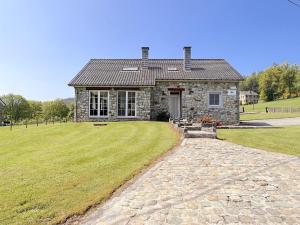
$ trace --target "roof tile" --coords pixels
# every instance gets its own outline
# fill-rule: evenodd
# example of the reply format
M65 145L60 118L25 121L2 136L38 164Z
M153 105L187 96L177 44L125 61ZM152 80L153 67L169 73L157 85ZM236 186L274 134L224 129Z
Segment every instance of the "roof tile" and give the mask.
M185 71L183 67L183 59L149 59L149 70L141 70L142 63L142 59L91 59L84 67L69 83L70 86L154 86L156 80L223 80L238 81L244 78L223 59L192 59L192 67L191 71ZM123 71L123 67L138 67L139 71ZM168 71L169 66L178 68L178 71Z

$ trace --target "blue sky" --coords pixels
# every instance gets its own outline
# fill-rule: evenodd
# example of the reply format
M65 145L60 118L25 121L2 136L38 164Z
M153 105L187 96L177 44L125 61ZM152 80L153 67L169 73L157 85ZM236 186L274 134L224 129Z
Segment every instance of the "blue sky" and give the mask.
M150 58L182 58L182 47L186 45L192 46L192 58L225 58L239 71L244 75L261 70L269 66L274 62L280 63L286 61L295 64L300 64L300 9L285 0L158 0L53 0L18 0L0 0L0 95L11 92L22 95L29 99L44 100L69 97L73 96L73 88L66 85L90 58L137 58L141 57L140 46L150 46ZM295 0L300 4L300 0Z

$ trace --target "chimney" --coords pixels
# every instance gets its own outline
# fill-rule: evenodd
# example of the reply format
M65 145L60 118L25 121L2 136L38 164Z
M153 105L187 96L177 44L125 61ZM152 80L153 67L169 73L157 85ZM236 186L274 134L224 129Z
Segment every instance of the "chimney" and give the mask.
M191 70L191 47L186 47L182 48L184 49L184 70L189 71Z
M149 66L148 60L149 56L149 47L142 47L142 70L147 70Z

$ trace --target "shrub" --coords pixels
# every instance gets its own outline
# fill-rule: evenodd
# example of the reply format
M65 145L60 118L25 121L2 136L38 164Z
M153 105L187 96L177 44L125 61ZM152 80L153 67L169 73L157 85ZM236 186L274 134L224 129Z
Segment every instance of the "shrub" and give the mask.
M159 113L158 114L156 118L157 121L169 121L170 115L168 112L164 111L163 111Z

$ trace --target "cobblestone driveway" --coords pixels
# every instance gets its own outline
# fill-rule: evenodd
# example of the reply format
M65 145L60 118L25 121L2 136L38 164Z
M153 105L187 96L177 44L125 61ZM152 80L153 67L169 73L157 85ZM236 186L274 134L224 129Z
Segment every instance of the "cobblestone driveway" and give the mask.
M279 154L266 152L244 147L223 141L208 139L185 139L182 145L140 177L122 192L108 201L84 220L81 224L151 224L155 225L164 224L231 224L235 223L244 224L300 224L300 158Z

